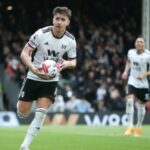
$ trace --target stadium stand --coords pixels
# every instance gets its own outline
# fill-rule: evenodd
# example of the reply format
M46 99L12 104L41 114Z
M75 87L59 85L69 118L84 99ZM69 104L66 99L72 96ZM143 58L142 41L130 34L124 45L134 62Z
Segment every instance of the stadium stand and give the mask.
M62 74L62 79L59 86L59 93L63 98L64 102L67 103L74 92L77 93L77 97L79 101L84 100L91 105L94 111L112 111L117 110L122 112L125 108L125 94L126 84L121 78L121 74L124 68L127 50L134 46L134 40L141 32L141 1L137 0L135 4L134 1L118 0L115 1L109 0L109 4L104 0L99 1L97 0L93 2L89 0L79 2L71 0L72 1L59 1L51 0L39 1L33 0L31 5L30 0L22 1L17 0L15 1L0 2L0 9L1 13L0 18L0 60L1 72L5 75L0 76L3 88L3 97L0 101L4 103L4 110L15 110L18 92L26 72L26 68L21 62L19 56L23 46L28 40L31 34L39 28L45 25L49 25L51 18L50 10L57 5L67 5L73 10L73 16L71 22L73 26L67 30L74 34L77 40L77 56L78 62L77 69L73 71L64 71ZM133 7L138 8L140 9L133 9ZM62 110L66 110L63 107ZM12 6L10 10L10 6Z

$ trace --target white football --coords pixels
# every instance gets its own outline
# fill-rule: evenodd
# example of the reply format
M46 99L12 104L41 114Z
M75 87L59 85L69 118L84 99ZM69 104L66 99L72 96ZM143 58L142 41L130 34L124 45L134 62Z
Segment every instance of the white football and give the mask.
M52 60L45 60L45 61L41 63L40 67L48 77L48 79L51 79L57 76L58 74L58 66L56 62Z

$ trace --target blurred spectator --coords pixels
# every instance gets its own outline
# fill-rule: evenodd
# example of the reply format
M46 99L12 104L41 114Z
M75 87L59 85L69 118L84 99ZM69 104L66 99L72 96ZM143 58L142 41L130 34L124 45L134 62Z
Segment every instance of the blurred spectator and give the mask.
M149 101L146 105L146 109L149 113L150 111L150 103Z
M3 93L2 84L0 80L0 111L4 110L3 99Z
M77 104L76 109L77 112L81 113L94 112L94 109L92 109L91 105L86 99L82 98L81 98Z
M59 86L63 98L68 110L71 111L67 105L71 105L74 112L77 109L73 107L81 97L85 97L85 98L95 110L103 111L108 110L124 110L124 99L126 86L121 79L121 73L123 70L125 65L127 52L134 44L135 37L140 35L140 16L140 11L137 9L133 9L129 6L133 5L137 8L141 8L141 3L139 0L135 3L134 1L130 1L118 0L115 1L117 5L114 5L114 1L110 0L106 10L106 8L104 0L99 1L97 0L93 3L88 1L82 3L70 1L59 1L59 5L70 5L74 14L71 21L72 25L68 30L74 34L77 40L77 60L78 58L77 70L67 72L67 77L65 72L61 74L62 79ZM51 0L51 1L46 0L41 3L40 1L33 2L30 6L28 0L24 2L22 1L13 1L14 7L14 11L7 11L5 8L7 2L3 1L0 6L1 10L0 19L0 62L5 68L8 74L17 84L21 85L21 84L26 72L26 68L20 61L19 57L22 47L28 40L30 36L35 30L41 26L49 24L51 17L49 14L49 10L53 9L54 5L58 5L58 1ZM74 98L72 97L73 93L78 93ZM94 11L89 11L91 8L91 4ZM76 99L75 103L72 99Z
M70 98L66 103L66 108L65 106L66 110L66 111L73 112L77 112L77 106L80 102L81 101L77 98L75 93L73 93Z
M105 100L99 100L98 103L98 111L101 112L106 112L107 110L105 102Z
M50 107L49 111L52 112L64 112L65 110L65 104L64 99L62 95L58 95L55 97L55 100L54 104Z
M96 86L94 82L94 79L95 75L94 71L89 71L87 74L87 76L84 80L84 92L85 94L84 95L87 100L92 104L93 104L93 103L96 98L95 89L96 91Z
M109 90L110 95L109 106L109 110L115 111L113 110L125 110L125 102L121 96L119 91L113 84L110 88L110 92Z
M105 97L107 93L107 91L105 83L104 82L101 84L100 85L97 89L96 93L97 99L96 97L97 101L101 101L101 100L105 99Z

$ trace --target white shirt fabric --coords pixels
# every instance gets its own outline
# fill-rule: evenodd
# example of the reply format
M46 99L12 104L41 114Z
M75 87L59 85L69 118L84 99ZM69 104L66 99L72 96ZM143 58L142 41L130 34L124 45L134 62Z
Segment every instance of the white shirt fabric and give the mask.
M130 71L130 75L128 80L128 84L132 85L137 88L148 88L149 86L148 80L149 79L145 78L142 80L137 79L137 75L141 73L147 72L149 70L150 60L150 51L146 49L145 49L143 53L139 54L137 53L136 49L130 49L128 52L128 59L129 59L131 64Z
M52 32L52 26L49 26L42 28L35 32L31 37L28 42L29 46L30 46L35 49L32 53L31 58L32 61L35 66L37 67L45 60L50 59L55 61L58 62L60 61L65 53L67 53L69 59L70 58L75 58L76 56L76 41L73 35L66 31L64 35L60 38L55 37ZM32 72L29 69L27 76L27 78L34 80L46 82L57 81L59 80L59 76L57 76L53 79L49 80L45 80L40 78Z

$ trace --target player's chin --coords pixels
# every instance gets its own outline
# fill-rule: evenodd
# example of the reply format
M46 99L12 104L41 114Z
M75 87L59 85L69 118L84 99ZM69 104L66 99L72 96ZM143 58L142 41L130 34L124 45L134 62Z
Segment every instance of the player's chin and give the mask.
M59 26L56 26L55 29L58 33L59 32L63 29Z

